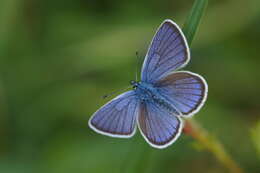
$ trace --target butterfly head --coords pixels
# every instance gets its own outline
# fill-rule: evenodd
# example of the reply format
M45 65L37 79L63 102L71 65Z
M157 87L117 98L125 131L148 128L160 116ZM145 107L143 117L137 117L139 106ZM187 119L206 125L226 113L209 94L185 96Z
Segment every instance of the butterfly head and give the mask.
M130 83L133 87L135 89L138 85L139 83L137 81L131 80Z

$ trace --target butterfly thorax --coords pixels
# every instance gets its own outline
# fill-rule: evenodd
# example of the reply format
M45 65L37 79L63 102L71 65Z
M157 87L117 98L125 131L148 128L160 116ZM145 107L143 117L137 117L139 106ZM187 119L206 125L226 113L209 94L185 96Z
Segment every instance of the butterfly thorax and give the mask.
M178 114L178 113L174 107L167 101L167 99L160 94L157 88L156 88L151 84L143 82L135 82L132 84L135 90L137 96L141 101L142 102L152 102L159 106L163 108L166 108L169 112L173 113Z
M135 82L133 86L137 95L141 101L147 101L156 99L157 101L158 97L156 93L156 88L153 87L153 85L143 82Z

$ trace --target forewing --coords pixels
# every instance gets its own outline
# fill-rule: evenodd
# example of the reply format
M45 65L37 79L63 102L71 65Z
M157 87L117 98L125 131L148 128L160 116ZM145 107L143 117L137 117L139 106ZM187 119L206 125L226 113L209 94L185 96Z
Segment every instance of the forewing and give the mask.
M158 88L158 92L168 100L175 108L181 112L183 116L187 117L191 116L198 111L202 106L206 99L207 95L208 88L206 82L200 75L185 71L182 71L178 72L174 72L170 74L161 80L156 83L154 86Z
M173 21L169 20L165 20L158 29L151 43L147 53L145 59L142 69L141 77L142 81L152 83L156 82L162 78L170 72L178 69L185 66L188 62L190 58L190 54L188 45L185 37L180 28Z
M141 132L141 133L147 142L152 146L156 148L164 148L170 145L177 139L181 132L182 128L182 122L180 118L159 107L152 103L142 102L140 106L140 111L138 115L138 125Z
M95 131L104 135L115 137L120 137L125 138L130 137L135 134L136 126L136 118L139 106L139 102L136 97L134 91L129 91L120 95L114 99L112 100L102 107L96 112L94 114L90 119L89 122L89 126Z

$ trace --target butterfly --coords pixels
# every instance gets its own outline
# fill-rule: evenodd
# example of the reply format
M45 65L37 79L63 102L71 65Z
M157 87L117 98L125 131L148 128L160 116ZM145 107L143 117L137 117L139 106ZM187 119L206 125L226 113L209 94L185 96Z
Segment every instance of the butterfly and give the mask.
M197 74L187 71L176 71L184 66L190 61L190 51L185 37L178 25L171 20L167 19L161 24L151 42L142 67L140 81L130 81L133 89L122 94L113 99L95 112L89 120L89 126L98 133L112 137L129 138L134 135L138 126L143 137L152 147L159 148L164 148L172 144L181 134L183 126L183 122L182 118L190 117L199 111L203 105L207 97L208 87L204 78Z

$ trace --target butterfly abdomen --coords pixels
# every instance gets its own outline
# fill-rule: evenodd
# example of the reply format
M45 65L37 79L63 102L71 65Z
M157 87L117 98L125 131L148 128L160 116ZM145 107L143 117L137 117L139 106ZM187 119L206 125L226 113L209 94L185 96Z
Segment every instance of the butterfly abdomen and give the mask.
M165 109L169 112L174 114L175 115L179 115L179 112L170 104L163 98L159 98L155 97L154 100L154 102L158 105L163 109Z

